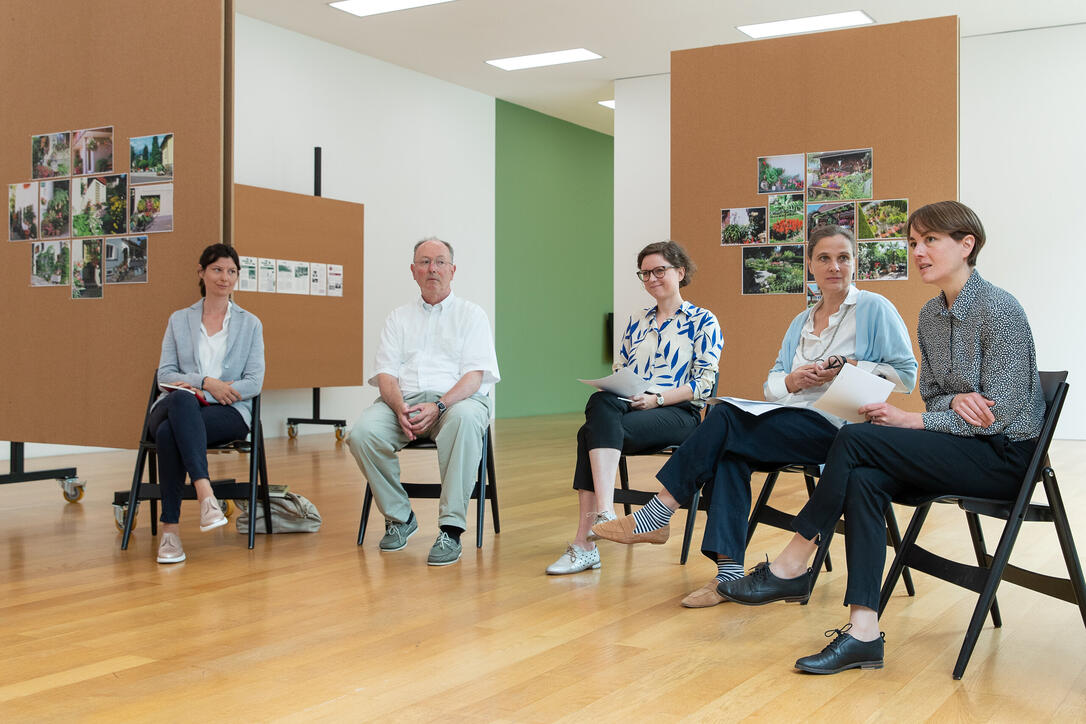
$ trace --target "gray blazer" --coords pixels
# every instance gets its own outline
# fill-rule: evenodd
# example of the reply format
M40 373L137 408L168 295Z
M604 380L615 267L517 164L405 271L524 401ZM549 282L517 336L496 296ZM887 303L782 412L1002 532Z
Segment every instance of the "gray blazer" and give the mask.
M243 399L231 405L241 414L247 425L251 425L251 399L261 392L265 370L264 347L261 320L234 303L230 311L228 340L223 366L223 380L231 382ZM190 307L176 311L170 317L163 341L157 376L159 382L183 381L197 388L201 387L204 376L199 373L198 350L203 303L202 299ZM165 396L164 392L156 401L156 406ZM206 397L213 399L205 390Z

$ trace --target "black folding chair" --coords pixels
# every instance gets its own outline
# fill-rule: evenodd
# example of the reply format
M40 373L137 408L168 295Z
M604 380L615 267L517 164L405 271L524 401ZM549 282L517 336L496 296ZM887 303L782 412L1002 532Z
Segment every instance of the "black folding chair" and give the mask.
M768 472L760 494L752 509L748 522L747 541L748 547L758 525L763 524L791 532L795 516L774 508L768 504L769 498L781 473L802 473L809 498L813 495L816 485L816 479L821 473L818 465L787 465ZM821 541L812 568L813 572L812 585L815 583L822 567L828 572L833 571L829 551L829 537ZM901 548L901 535L893 509L888 507L885 517L887 528L887 544L897 551ZM908 596L916 595L910 571L906 567L902 573ZM839 521L835 532L843 533L843 525Z
M266 533L272 534L271 516L266 459L260 414L260 394L252 398L252 421L248 438L209 447L208 451L214 453L245 453L250 455L249 481L240 483L233 479L211 480L211 486L217 500L248 500L248 511L255 511L258 496L263 504ZM121 550L127 550L140 500L149 500L151 505L151 533L157 535L157 505L162 496L157 474L157 448L147 424L151 408L158 395L157 371L153 378L145 412L131 489L115 492L114 505L125 510ZM250 514L248 546L251 550L255 544L255 531L254 516ZM195 500L197 496L192 485L182 487L182 500ZM145 467L148 472L148 482L143 482Z
M477 529L476 544L478 549L482 547L486 499L490 499L495 534L500 534L500 523L497 496L492 430L488 427L483 432L483 452L479 465L476 483L470 498L478 500L477 509ZM440 483L402 483L404 489L409 498L434 499L440 498L442 487ZM363 503L357 545L362 545L366 531L373 498L370 486L367 482ZM436 443L429 438L420 438L408 443L404 449L436 449Z
M1055 474L1049 462L1047 454L1069 387L1066 382L1067 372L1041 372L1040 377L1046 403L1046 415L1037 446L1015 499L1003 500L949 495L932 498L899 501L916 507L900 549L891 566L880 595L879 615L883 613L898 577L906 565L979 594L953 673L953 679L962 679L986 616L991 612L994 627L1001 627L1001 619L995 595L1000 581L1004 580L1077 605L1086 625L1086 584ZM967 565L933 554L915 543L933 502L955 503L965 512L977 565ZM1068 572L1069 578L1057 578L1009 565L1009 557L1023 522L1046 522L1054 525ZM994 555L988 555L980 524L980 515L1001 519L1006 522ZM1031 503L1038 481L1043 483L1048 504Z

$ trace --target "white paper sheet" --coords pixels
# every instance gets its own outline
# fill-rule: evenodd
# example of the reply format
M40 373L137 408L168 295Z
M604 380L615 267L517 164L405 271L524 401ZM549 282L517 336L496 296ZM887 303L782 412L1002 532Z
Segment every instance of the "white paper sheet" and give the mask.
M850 364L846 364L823 395L811 405L813 407L851 422L862 422L866 419L856 411L863 405L885 402L896 385L889 380L870 373Z
M343 297L343 287L344 271L342 265L332 264L328 264L327 269L327 296L332 297Z
M254 292L258 290L257 277L257 258L249 256L239 256L241 264L239 271L239 279L236 291L252 291Z
M635 373L628 367L622 367L616 372L604 378L588 380L584 379L578 379L580 382L617 395L621 397L629 398L645 392L649 384Z
M756 416L783 407L779 404L765 401L751 400L742 398L726 397L714 397L713 401L726 403Z
M327 292L327 265L322 263L310 263L310 284L309 291L310 295L326 296Z
M258 291L272 293L276 292L276 268L275 259L263 258L258 258Z

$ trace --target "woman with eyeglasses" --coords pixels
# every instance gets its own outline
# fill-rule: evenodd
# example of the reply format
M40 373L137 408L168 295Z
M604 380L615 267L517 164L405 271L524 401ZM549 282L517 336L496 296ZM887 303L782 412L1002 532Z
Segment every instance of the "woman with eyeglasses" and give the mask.
M228 524L210 485L206 447L246 438L250 430L253 397L261 392L265 369L262 323L257 317L233 303L230 296L238 280L239 256L234 248L217 242L205 248L197 262L201 301L171 314L162 345L157 381L162 392L150 410L146 425L157 447L162 506L160 540L156 562L164 564L180 563L187 558L181 544L179 523L181 499L186 476L190 479L200 504L200 530L205 532Z
M906 326L892 303L877 293L858 290L852 283L857 247L851 230L828 224L811 230L807 251L809 267L823 296L821 302L796 315L785 334L780 351L763 387L765 399L783 406L757 416L727 403L715 405L695 432L671 457L656 476L665 489L635 514L594 526L593 534L619 543L663 543L670 537L669 517L683 504L689 503L698 487L710 504L701 552L717 565L716 577L683 599L682 605L693 609L714 606L725 600L717 591L718 584L742 577L751 494L750 481L753 470L772 470L788 464L822 464L844 420L811 408L846 363L894 382L896 390L909 393L915 382L917 365Z
M882 668L885 645L877 614L886 549L883 515L893 499L911 500L956 495L1011 499L1017 494L1043 424L1045 406L1030 327L1023 308L1013 296L981 278L974 266L986 236L980 220L970 208L954 200L922 206L910 215L906 227L911 255L922 280L942 290L925 304L919 315L918 336L922 357L919 386L927 412L908 412L886 402L860 407L870 423L845 427L832 444L818 488L794 521L795 536L772 563L762 563L742 579L721 584L719 592L730 600L754 606L781 600L805 600L811 593L810 563L821 536L828 535L844 514L848 581L843 602L851 608L848 624L825 632L834 639L819 653L796 660L796 668L810 673L831 674L854 668Z
M586 421L577 434L577 458L573 487L578 491L580 516L576 536L559 559L545 570L553 576L600 568L600 555L590 531L594 524L616 519L613 509L614 484L621 454L656 451L682 442L697 428L701 410L714 387L723 341L719 325L713 313L683 300L679 289L690 284L696 267L683 248L673 240L649 244L638 255L638 277L655 303L629 318L623 336L616 368L627 367L644 380L644 391L627 400L603 390L591 395L585 409Z

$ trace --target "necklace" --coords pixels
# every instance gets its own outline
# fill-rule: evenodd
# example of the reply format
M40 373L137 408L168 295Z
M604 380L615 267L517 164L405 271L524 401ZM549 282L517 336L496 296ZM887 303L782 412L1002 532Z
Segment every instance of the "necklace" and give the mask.
M806 340L801 331L801 338L799 348L800 355L802 359L809 363L821 360L827 351L831 348L842 325L854 305L847 305L845 311L835 327L832 335L830 339L815 356L809 358L805 352ZM812 330L813 324L812 318L815 308L812 308L808 315L808 321L812 321Z

